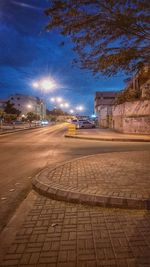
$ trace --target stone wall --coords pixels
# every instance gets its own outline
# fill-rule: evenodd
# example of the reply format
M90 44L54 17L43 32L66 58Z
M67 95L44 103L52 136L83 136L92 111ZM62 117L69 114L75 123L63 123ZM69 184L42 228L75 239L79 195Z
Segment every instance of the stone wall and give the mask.
M102 106L100 111L98 119L99 121L99 126L102 128L111 128L112 122L112 106Z
M150 100L144 100L146 101L141 101L127 102L123 104L115 106L113 106L112 111L112 123L111 128L113 128L118 131L126 133L131 133L146 134L150 134Z

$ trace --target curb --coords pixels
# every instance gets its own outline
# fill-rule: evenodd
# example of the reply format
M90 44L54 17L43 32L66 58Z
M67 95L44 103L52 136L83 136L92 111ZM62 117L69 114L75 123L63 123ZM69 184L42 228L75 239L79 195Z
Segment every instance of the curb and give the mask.
M41 127L35 127L31 128L19 129L18 130L5 132L1 132L0 135L2 135L14 133L22 131L31 130L38 129L39 128L43 128Z
M32 182L32 186L35 191L42 195L55 200L69 202L79 204L86 204L92 206L111 207L115 208L134 209L139 209L150 210L150 201L149 199L143 200L137 199L119 198L115 197L99 196L86 194L75 192L64 190L59 188L59 184L58 186L52 186L54 185L49 186L41 183L35 179Z
M69 202L79 204L86 204L92 206L98 206L105 207L131 209L135 209L150 210L150 199L141 199L116 197L103 195L97 195L89 194L85 193L75 192L71 190L66 190L65 188L61 189L59 184L55 183L48 184L44 183L43 183L39 180L39 176L44 172L50 168L47 167L42 170L33 178L32 182L32 186L35 191L42 195L55 200ZM50 172L54 170L67 163L79 160L82 158L85 158L94 156L96 155L89 155L91 156L87 156L74 159L61 163L56 167L51 169Z
M150 140L142 139L137 139L139 138L135 139L129 138L128 139L120 138L106 138L92 137L88 137L76 135L77 136L69 135L68 134L64 136L67 138L73 138L85 140L101 141L116 141L120 142L118 141L123 142L150 142Z

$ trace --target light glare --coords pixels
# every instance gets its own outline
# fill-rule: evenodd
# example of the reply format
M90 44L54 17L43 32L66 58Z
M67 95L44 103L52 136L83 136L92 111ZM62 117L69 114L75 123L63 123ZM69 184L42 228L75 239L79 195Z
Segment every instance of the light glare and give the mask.
M33 84L32 84L34 88L39 88L39 83L37 82L33 82Z
M50 90L52 90L56 88L56 84L53 80L47 79L46 79L42 81L41 81L40 85L41 83L41 88L47 91Z

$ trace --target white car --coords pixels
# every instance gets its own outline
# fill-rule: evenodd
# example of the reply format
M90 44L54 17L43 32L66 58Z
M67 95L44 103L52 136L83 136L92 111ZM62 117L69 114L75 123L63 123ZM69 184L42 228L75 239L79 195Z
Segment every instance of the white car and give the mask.
M82 129L82 128L86 129L91 128L95 128L96 127L94 123L90 121L84 121L86 120L78 122L77 127L77 129Z

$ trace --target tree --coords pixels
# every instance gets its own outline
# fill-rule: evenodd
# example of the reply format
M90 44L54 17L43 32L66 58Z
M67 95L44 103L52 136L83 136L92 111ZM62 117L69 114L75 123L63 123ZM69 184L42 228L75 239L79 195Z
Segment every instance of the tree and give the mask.
M74 50L78 53L79 57L74 62L80 62L80 67L92 70L95 73L102 73L109 76L113 75L122 70L128 73L134 72L140 69L145 63L150 62L150 1L146 0L77 0L51 0L50 8L45 11L46 15L49 16L49 22L47 26L47 30L59 29L60 33L65 36L69 36L74 44ZM65 45L63 41L61 45Z
M17 110L14 106L14 104L9 101L8 102L7 100L6 105L4 109L4 112L7 114L11 114L16 115L17 118L21 113L21 111Z
M1 108L0 111L0 120L4 118L5 113Z
M64 114L64 116L69 114L68 113L61 110L62 109L56 108L52 110L47 110L46 114L47 112L47 115L62 116L63 116Z
M32 112L28 112L26 118L27 116L27 118L31 123L33 120L37 120L37 114L36 114Z
M17 118L17 114L5 114L4 117L4 121L8 123L12 123L11 122L16 120Z

